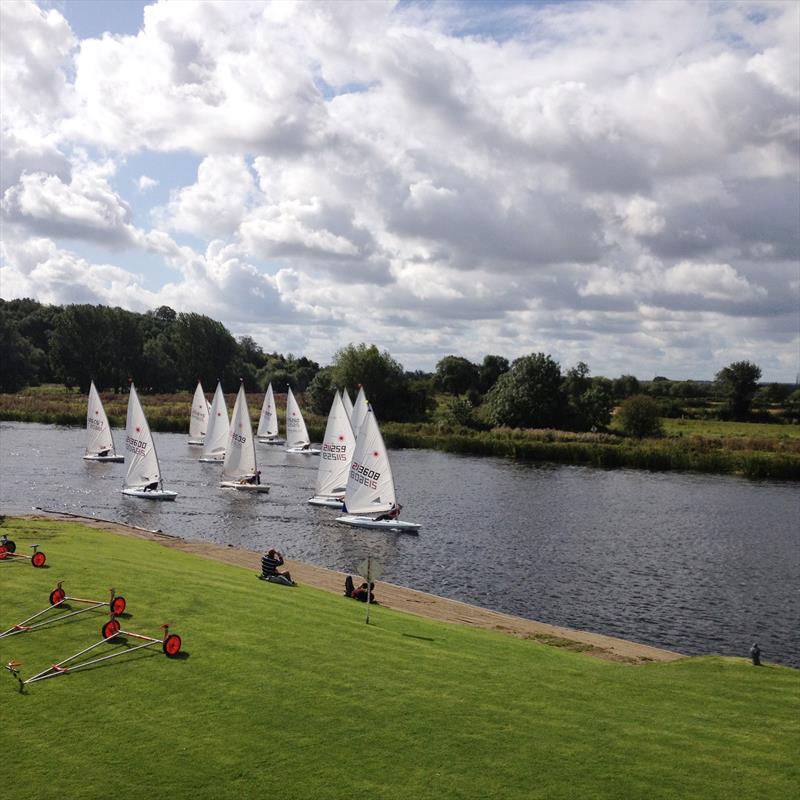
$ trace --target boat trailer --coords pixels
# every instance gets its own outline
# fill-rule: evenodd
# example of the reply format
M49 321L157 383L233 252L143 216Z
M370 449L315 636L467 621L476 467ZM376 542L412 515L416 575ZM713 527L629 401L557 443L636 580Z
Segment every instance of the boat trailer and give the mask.
M125 611L126 605L125 598L116 594L114 588L110 589L110 599L106 601L69 596L62 587L63 581L59 581L54 590L50 592L49 599L50 605L46 608L6 630L0 633L0 639L9 636L32 631L51 624L56 623L73 616L105 606L108 607L113 616L119 616ZM55 609L69 609L69 603L78 603L87 604L83 608L56 615L51 615L44 619L39 619ZM38 618L39 622L32 622Z
M161 625L163 632L161 639L125 630L124 631L112 613L111 618L101 628L102 639L86 648L52 665L27 679L23 679L20 675L21 662L11 660L5 667L19 683L21 693L26 685L39 681L71 673L97 663L121 656L129 655L138 650L159 645L168 657L175 657L180 651L182 642L180 636L169 633L169 626L165 624ZM73 663L78 659L106 643L112 642L117 637L137 639L143 642L116 652Z
M33 556L27 556L16 552L16 543L5 534L0 539L0 560L6 560L10 563L19 559L28 559L34 568L42 568L46 561L46 556L44 552L38 550L39 544L29 545L34 551Z

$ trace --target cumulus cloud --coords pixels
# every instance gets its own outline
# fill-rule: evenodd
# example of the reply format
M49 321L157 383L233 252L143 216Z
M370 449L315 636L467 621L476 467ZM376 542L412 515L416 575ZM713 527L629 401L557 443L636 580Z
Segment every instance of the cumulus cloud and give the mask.
M708 377L736 347L770 349L773 369L793 378L797 347L785 334L796 320L797 297L800 58L796 44L800 7L791 2L478 4L307 3L209 2L199 4L158 2L147 6L138 32L77 41L61 13L24 2L0 4L3 16L2 201L6 224L18 240L55 240L49 263L79 259L80 242L141 250L169 268L148 278L159 300L216 314L234 329L268 331L259 317L275 320L283 342L325 358L352 339L378 340L416 366L430 367L445 352L520 354L538 348L589 362L595 372L638 372L654 362ZM168 170L115 178L128 156L190 151L199 161L196 177L177 182ZM157 184L169 191L169 202L148 217L143 196ZM41 277L66 292L54 271L42 270ZM6 260L17 284L25 273Z

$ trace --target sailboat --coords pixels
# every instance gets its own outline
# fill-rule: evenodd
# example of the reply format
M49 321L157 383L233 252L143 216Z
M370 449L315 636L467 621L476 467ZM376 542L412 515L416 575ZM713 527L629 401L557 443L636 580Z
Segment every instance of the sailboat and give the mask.
M199 380L193 398L190 419L188 445L202 446L204 442L204 438L206 434L209 417L209 407L203 391L202 385Z
M258 428L256 434L260 443L272 444L276 445L285 443L285 440L279 438L278 419L276 406L272 386L270 381L267 388L260 415Z
M360 429L366 416L369 406L363 387L359 385L359 391L356 398L350 418L352 428L356 438L358 438Z
M220 382L218 382L209 413L209 421L203 445L203 450L199 461L206 463L223 463L229 434L229 423L226 405Z
M343 388L341 392L342 401L349 421L352 416L353 409L354 407L346 388Z
M356 527L414 532L420 529L420 524L403 521L398 518L400 507L397 503L394 482L386 448L373 412L369 406L365 418L358 434L346 488L343 509L346 515L336 518L337 522Z
M152 435L134 386L131 383L127 414L125 447L128 458L128 468L124 481L122 494L154 500L174 501L178 493L163 488L158 459Z
M100 397L92 380L90 385L87 410L87 441L84 459L89 461L108 462L124 462L124 456L116 454L113 439L107 417Z
M238 392L232 415L223 468L221 487L238 490L264 493L269 491L269 486L260 484L260 472L257 468L255 444L243 383Z
M355 437L341 396L336 391L329 414L322 446L316 484L315 495L307 501L312 505L332 507L341 509L351 461L355 444Z
M286 452L307 455L319 455L321 450L311 448L307 428L298 404L290 387L288 387L287 396L286 426L287 434L286 444L287 444Z

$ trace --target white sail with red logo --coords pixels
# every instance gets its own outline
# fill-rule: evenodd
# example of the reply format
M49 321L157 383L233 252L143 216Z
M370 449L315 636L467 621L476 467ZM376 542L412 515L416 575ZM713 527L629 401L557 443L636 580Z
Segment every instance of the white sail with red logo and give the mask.
M352 417L353 407L354 409L353 403L350 398L346 388L343 388L341 392L342 400L348 419L349 421Z
M202 455L199 461L223 463L227 445L229 430L229 423L227 409L220 382L218 382L209 414L209 422L204 442Z
M89 392L87 411L87 441L84 459L92 461L115 462L124 462L124 456L116 454L114 443L106 413L93 381L91 381Z
M397 504L394 481L387 451L374 414L369 406L358 434L348 477L343 506L345 515L335 520L349 526L411 532L417 531L422 525L400 520L399 515L401 507Z
M286 433L286 452L308 455L318 455L321 451L310 448L310 439L307 428L298 404L290 387L287 388Z
M369 409L369 405L362 385L360 387L350 417L351 425L356 438L358 438L360 430Z
M340 508L345 492L350 466L355 444L355 438L349 420L346 408L340 395L336 391L329 414L322 446L316 483L315 496L308 500L309 504Z
M154 441L134 385L131 383L127 414L125 445L128 467L123 486L123 494L157 500L175 500L176 492L164 490Z
M202 385L199 380L193 398L190 417L189 436L189 445L202 445L206 434L209 417L209 407L203 391Z
M268 385L262 407L257 432L258 439L263 443L282 443L278 438L279 431L278 424L277 410L271 381Z
M260 484L260 473L257 468L255 444L243 383L241 383L232 414L223 468L221 487L260 492L267 492L270 487Z

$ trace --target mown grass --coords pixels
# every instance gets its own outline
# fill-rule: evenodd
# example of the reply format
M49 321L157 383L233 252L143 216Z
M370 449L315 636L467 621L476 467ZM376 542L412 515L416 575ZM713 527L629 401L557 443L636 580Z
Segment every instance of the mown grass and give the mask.
M435 449L448 452L611 468L632 468L656 471L689 471L720 474L736 474L755 479L800 480L800 426L689 420L664 420L666 436L639 440L623 436L613 429L604 433L578 433L554 430L507 429L497 428L486 432L434 423L381 423L382 430L388 446ZM0 420L70 425L85 425L86 398L62 387L38 387L16 395L0 395ZM168 395L140 395L151 428L158 431L187 432L192 396L188 392ZM102 393L102 398L112 426L124 427L128 394ZM306 411L304 415L312 441L322 441L326 419ZM252 422L256 425L263 398L261 394L248 394ZM276 396L281 427L285 416L285 397ZM230 410L233 406L235 395L225 395Z
M166 620L182 635L187 658L171 660L155 652L35 684L23 696L9 675L0 684L0 701L7 756L3 779L4 795L22 800L52 796L90 798L124 797L235 798L280 794L283 798L584 798L784 798L796 795L800 716L800 674L779 666L753 667L741 659L696 658L636 667L603 661L538 642L406 616L378 606L365 626L363 605L302 586L294 589L259 582L251 572L142 541L69 524L10 520L7 525L20 547L37 540L47 552L49 570L0 563L0 629L43 606L56 578L71 592L103 597L111 584L126 596L131 617L123 622L130 631L151 632ZM101 615L0 641L0 659L19 658L28 674L96 639Z

